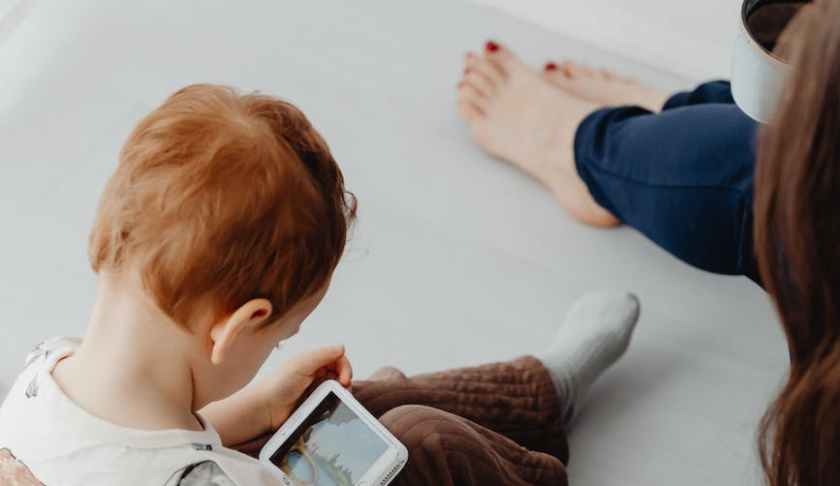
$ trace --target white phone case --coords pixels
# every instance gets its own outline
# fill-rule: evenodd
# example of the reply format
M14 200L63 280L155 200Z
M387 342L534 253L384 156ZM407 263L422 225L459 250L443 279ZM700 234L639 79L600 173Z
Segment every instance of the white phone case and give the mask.
M390 483L405 465L408 458L407 449L338 382L330 380L325 382L315 389L312 393L289 418L264 447L261 451L259 459L281 474L277 475L287 484L293 484L275 465L271 464L270 459L315 410L330 393L334 393L341 401L345 405L357 415L359 419L387 445L386 449L382 454L354 485L357 486L384 486Z

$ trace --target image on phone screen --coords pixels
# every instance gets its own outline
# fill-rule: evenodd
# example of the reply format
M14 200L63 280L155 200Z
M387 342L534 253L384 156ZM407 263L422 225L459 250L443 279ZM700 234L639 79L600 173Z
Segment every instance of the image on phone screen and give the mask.
M331 392L272 456L269 460L282 471L299 486L354 486L382 455L387 450L387 445L380 436L365 423L355 412L345 405L337 395Z

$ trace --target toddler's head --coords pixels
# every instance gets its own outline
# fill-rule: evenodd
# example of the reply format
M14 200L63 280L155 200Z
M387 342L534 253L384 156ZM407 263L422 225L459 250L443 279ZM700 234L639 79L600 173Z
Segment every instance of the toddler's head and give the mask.
M349 226L355 214L355 199L345 191L342 174L323 139L298 109L286 102L261 94L240 94L227 86L193 85L178 91L139 123L122 149L118 166L103 194L90 241L90 262L97 273L133 278L142 291L177 327L196 336L198 348L206 347L207 365L197 365L206 380L214 382L221 397L247 384L278 342L292 335L320 301L343 252Z

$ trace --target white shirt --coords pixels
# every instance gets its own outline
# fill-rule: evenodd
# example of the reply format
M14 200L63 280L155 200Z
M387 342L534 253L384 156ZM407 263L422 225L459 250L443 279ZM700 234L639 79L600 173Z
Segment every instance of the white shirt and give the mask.
M79 339L57 338L41 344L27 358L25 370L19 377L0 408L0 452L17 460L20 467L27 467L40 482L50 486L112 486L116 485L171 486L283 486L289 484L278 469L223 446L220 437L211 425L202 419L205 431L172 430L150 431L127 428L109 423L86 412L68 398L53 379L52 372L58 361L74 352L80 343Z

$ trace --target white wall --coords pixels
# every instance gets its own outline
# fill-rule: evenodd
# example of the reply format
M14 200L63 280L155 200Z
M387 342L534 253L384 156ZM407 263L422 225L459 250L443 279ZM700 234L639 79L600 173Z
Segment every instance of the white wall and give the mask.
M741 1L737 0L706 0L693 2L686 0L586 0L578 2L567 0L472 0L479 3L496 7L572 38L583 41L632 60L670 71L681 76L696 80L714 77L729 77L731 46L735 36Z

